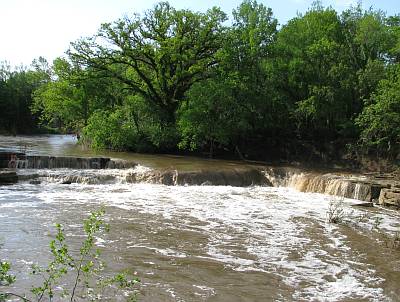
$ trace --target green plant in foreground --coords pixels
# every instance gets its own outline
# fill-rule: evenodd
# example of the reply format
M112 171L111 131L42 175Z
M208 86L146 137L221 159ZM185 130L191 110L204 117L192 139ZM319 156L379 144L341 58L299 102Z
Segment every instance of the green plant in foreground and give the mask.
M329 223L333 223L337 224L338 223L342 223L345 218L347 214L344 209L344 207L343 200L331 200L329 204L329 205L327 213L327 219Z
M96 236L109 231L109 226L103 221L104 209L91 213L89 217L84 220L84 227L85 238L81 245L78 256L72 255L69 250L62 226L60 224L56 224L57 233L54 239L50 242L50 249L52 256L52 260L48 263L47 267L43 267L36 265L32 265L32 274L36 276L40 276L43 280L40 286L32 287L31 292L32 298L25 294L15 293L8 291L3 291L3 287L8 287L16 281L15 277L9 273L10 268L10 264L6 262L0 262L0 302L5 301L12 298L30 302L37 301L52 301L58 298L68 301L92 301L101 299L106 291L108 296L114 297L119 294L128 301L136 301L136 286L139 281L137 278L129 279L125 273L119 273L110 277L101 276L100 273L104 268L104 264L100 258L100 252L95 245Z

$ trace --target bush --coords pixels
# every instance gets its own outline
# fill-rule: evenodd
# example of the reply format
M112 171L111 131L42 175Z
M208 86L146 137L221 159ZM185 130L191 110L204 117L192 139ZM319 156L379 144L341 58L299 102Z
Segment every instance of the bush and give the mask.
M93 113L89 119L87 126L83 129L84 140L89 141L89 144L95 149L104 149L123 150L132 149L137 138L137 135L130 120L126 116L122 109L118 109L112 112L101 110L99 110Z
M39 286L31 288L31 295L2 290L2 288L11 286L15 281L15 277L9 273L10 268L10 264L6 262L0 262L0 301L6 301L12 298L17 298L23 301L41 301L46 298L50 301L57 298L63 298L72 301L76 301L78 297L87 300L101 299L103 293L107 290L107 294L116 297L119 291L123 291L123 296L127 298L127 301L136 301L136 286L139 281L137 278L129 279L122 273L109 277L105 277L100 274L105 265L100 259L100 252L95 245L95 238L100 235L108 231L108 225L103 221L104 210L93 212L84 222L85 240L82 242L79 255L75 256L70 253L66 240L62 226L59 224L56 225L57 233L55 239L50 242L50 250L53 258L45 268L37 265L32 265L32 274L35 276L40 276L43 283ZM72 276L70 284L62 278L68 275Z
M327 213L327 219L329 223L336 223L334 224L342 223L346 216L347 215L344 209L344 207L343 200L331 200L329 206Z

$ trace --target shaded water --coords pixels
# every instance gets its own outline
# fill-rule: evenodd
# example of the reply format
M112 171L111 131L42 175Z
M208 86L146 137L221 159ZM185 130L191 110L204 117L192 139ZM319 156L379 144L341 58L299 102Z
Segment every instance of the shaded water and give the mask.
M214 168L233 167L242 166L242 164L232 161L217 160L183 156L171 155L153 155L123 152L115 152L102 150L96 151L85 148L77 143L76 137L69 135L52 135L30 136L0 136L0 151L20 151L30 155L74 156L92 156L97 157L101 156L126 160L133 161L147 167L163 169L174 169L187 170L200 169L209 167Z
M147 183L129 183L123 176L126 171L112 170L116 177L103 179L94 183L82 181L65 185L58 181L65 173L95 173L91 171L73 171L62 169L42 171L41 183L31 184L26 180L14 185L0 187L0 258L11 261L19 278L18 289L29 289L31 276L27 274L31 262L47 263L48 242L54 233L53 224L58 221L64 225L72 246L76 248L79 237L82 219L91 211L104 206L111 231L99 244L103 250L103 256L114 272L126 268L136 271L141 280L139 301L398 301L400 297L400 253L386 247L381 231L391 235L399 228L400 213L386 209L349 207L355 200L344 200L344 207L355 222L344 225L326 224L326 215L332 196L299 192L289 188L260 186L241 187L223 186L170 186ZM383 218L382 224L373 228L377 217ZM217 162L222 166L239 163ZM201 166L201 159L196 164Z

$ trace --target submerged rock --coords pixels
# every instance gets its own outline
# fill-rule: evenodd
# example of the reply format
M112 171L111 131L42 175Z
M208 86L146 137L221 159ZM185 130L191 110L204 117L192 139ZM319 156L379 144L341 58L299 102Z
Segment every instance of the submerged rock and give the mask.
M32 180L28 183L33 185L37 185L41 184L41 181L40 180Z
M374 204L371 202L365 202L363 203L354 204L351 206L356 207L374 207Z
M18 177L16 172L15 171L11 171L3 170L5 171L0 171L0 185L3 184L12 184L18 182Z

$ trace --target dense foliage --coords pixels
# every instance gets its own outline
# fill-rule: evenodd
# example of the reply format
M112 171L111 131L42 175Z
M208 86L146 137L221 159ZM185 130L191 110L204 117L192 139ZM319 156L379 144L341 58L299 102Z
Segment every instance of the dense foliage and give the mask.
M31 113L32 93L42 85L50 80L49 67L43 57L33 62L31 71L23 67L12 69L10 65L5 62L0 62L0 132L6 132L14 134L21 133L29 133L37 131L38 119L36 115Z
M233 18L227 23L227 15L217 8L212 8L204 13L175 9L165 2L161 2L141 16L126 17L113 23L103 24L96 35L72 43L67 58L56 59L50 69L37 63L34 69L8 73L3 71L0 80L0 103L2 116L0 128L20 132L33 127L37 115L44 124L82 133L83 140L97 148L154 152L197 151L212 154L223 152L243 156L248 154L260 157L264 149L278 151L278 156L283 157L281 151L306 142L321 151L328 144L339 146L350 145L368 154L393 157L398 155L400 136L400 16L388 16L381 11L363 9L360 4L339 13L317 1L304 13L279 26L270 8L251 0L245 0L233 13ZM21 119L32 121L33 124L20 123Z

